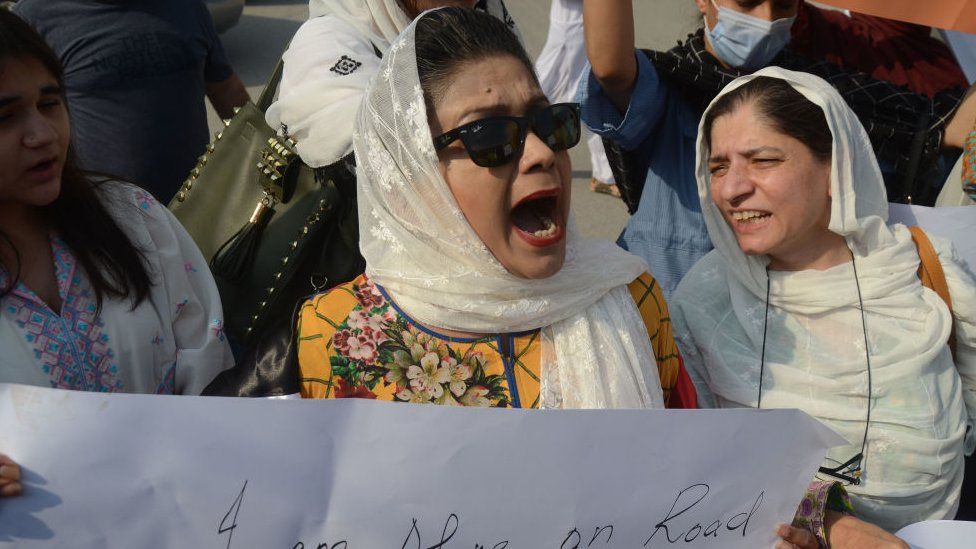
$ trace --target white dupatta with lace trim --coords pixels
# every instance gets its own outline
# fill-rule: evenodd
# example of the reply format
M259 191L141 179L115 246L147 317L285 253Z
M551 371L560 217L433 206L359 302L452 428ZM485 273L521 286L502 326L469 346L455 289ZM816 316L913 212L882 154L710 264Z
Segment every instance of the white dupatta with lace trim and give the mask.
M640 408L663 407L663 398L655 359L643 321L626 286L647 269L643 261L607 241L583 241L571 227L568 235L565 267L548 279L528 280L511 275L492 255L467 222L440 171L439 161L433 146L424 99L419 82L414 46L415 24L407 28L389 50L376 77L372 81L358 115L354 144L357 159L361 249L367 263L367 275L387 290L395 302L410 316L428 326L476 333L503 333L542 329L543 345L541 402L544 407L591 408Z

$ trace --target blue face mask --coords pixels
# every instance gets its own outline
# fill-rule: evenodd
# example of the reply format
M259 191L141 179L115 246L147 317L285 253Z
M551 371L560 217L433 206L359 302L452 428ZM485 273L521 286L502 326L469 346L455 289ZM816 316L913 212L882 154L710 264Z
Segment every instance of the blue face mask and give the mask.
M790 41L792 25L796 17L784 18L773 21L768 21L723 7L716 6L718 13L717 24L709 31L706 19L706 30L709 41L718 57L724 62L734 67L749 70L759 69L767 65L783 48Z

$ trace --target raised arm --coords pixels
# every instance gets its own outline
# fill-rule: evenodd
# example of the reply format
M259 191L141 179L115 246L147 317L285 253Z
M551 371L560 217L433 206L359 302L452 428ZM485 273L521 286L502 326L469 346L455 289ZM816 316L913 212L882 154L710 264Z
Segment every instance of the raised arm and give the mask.
M637 77L637 63L635 57L635 42L632 0L584 0L583 5L584 27L587 54L594 75L605 93L621 113L627 110Z

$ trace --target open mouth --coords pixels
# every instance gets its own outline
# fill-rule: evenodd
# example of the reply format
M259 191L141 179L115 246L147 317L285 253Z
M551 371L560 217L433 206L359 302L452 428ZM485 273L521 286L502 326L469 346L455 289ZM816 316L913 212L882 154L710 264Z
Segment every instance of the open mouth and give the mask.
M45 160L34 165L29 171L34 172L43 172L48 170L53 167L55 160Z
M749 210L745 211L736 211L731 213L732 218L736 223L743 224L750 224L759 222L768 218L772 215L768 212L753 210Z
M559 213L558 190L541 191L525 197L512 209L510 214L513 225L532 245L546 245L556 241L560 238L562 233Z
M51 157L38 162L30 167L26 172L32 176L39 177L46 177L54 170L57 161L57 157Z

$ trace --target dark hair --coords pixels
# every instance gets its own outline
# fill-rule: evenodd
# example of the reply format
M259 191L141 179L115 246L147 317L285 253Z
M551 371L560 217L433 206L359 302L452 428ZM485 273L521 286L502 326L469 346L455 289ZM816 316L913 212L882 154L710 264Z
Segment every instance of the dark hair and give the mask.
M415 48L420 82L429 109L433 108L434 104L443 94L455 74L462 64L500 55L508 55L520 60L535 78L532 62L516 36L505 23L495 17L474 9L448 6L426 14L416 23Z
M70 248L91 282L99 309L105 295L121 298L133 297L133 307L148 297L152 283L142 255L117 224L97 195L96 186L112 178L94 176L79 169L70 144L62 172L60 194L52 203L39 208L39 213L46 224L55 230L59 236ZM22 19L4 9L0 9L0 79L5 62L13 58L31 58L42 64L56 80L60 88L64 89L63 68L57 56L38 34ZM9 293L16 284L20 273L20 254L9 238L0 233L0 237L10 245L18 259L15 266L5 266L11 273L10 285L0 289L0 297Z
M711 149L711 132L713 124L719 117L730 114L744 104L753 104L764 121L774 130L802 142L816 158L822 161L829 161L832 153L833 138L822 109L805 97L784 80L777 78L761 76L720 97L705 115L703 126L707 146Z
M416 17L419 13L416 3L416 0L397 0L397 3L399 6L407 16L408 18L412 19Z

